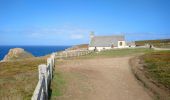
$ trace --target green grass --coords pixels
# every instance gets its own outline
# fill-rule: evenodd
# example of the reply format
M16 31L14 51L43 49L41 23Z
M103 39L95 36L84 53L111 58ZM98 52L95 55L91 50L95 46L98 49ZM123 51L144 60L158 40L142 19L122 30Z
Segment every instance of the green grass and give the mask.
M64 75L64 73L58 71L54 73L54 77L52 81L51 88L52 89L52 93L51 97L54 97L63 95L64 90L63 92L64 89L63 89L65 86L65 82L66 84L64 77L63 73Z
M6 99L4 100L9 99L16 100L30 100L31 97L37 84L38 80L38 65L44 63L46 63L46 59L40 59L34 58L32 59L27 59L18 61L6 62L1 62L0 65L0 98L1 100Z
M121 49L109 50L98 52L99 53L94 52L85 56L77 57L80 58L88 58L86 59L91 58L106 57L120 57L125 56L134 55L142 53L152 52L154 50L150 49L147 48L148 49L144 48L132 48L128 49Z
M159 83L170 89L170 51L161 51L157 52L154 52L148 53L142 56L141 59L143 59L146 64L146 66L144 68L146 69L147 73L151 78L155 80Z

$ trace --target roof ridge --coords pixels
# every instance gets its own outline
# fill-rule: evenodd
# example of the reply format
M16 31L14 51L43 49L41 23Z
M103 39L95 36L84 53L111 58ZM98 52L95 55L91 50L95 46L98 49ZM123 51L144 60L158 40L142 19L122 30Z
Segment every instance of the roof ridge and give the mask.
M114 37L123 36L124 38L124 35L105 35L103 36L93 36L96 37Z
M105 46L109 46L110 47L113 43L115 47L116 46L118 45L118 41L124 41L125 39L126 38L122 35L111 35L109 36L96 36L91 39L90 46L99 46L100 47Z

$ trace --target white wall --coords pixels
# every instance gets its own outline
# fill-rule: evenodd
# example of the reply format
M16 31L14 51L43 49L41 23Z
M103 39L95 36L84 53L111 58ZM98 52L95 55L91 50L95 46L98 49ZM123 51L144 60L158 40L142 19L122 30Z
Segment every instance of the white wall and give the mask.
M118 41L118 48L125 48L126 44L125 41ZM122 45L120 45L120 42L122 42Z
M125 48L126 46L126 45L125 41L118 41L118 47L113 47L116 48ZM103 50L112 49L112 47L96 47L96 49L99 51ZM95 48L95 47L88 47L88 50L94 50ZM122 45L120 45L120 42L122 42Z
M97 51L105 50L109 49L113 49L110 47L96 47ZM94 50L96 48L94 47L89 47L88 50Z
M137 47L135 45L131 45L132 48Z
M111 47L97 47L98 52L99 51L104 50L111 49Z
M94 47L88 47L88 50L94 50L96 48Z

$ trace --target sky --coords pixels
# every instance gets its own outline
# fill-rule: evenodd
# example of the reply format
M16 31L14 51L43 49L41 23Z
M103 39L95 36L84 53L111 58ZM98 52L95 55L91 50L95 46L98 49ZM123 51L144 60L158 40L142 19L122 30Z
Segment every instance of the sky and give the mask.
M170 38L170 0L0 0L0 45L74 45L78 44L89 43L89 34L93 31L96 35L100 36L105 35L124 35L127 41L143 40L154 39L166 39Z

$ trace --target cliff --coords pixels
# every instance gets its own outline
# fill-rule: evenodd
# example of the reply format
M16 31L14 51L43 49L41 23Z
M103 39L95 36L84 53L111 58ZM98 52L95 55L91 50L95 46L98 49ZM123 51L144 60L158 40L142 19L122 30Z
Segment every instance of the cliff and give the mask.
M14 49L10 49L7 55L6 54L3 60L4 61L8 61L22 59L35 57L30 53L21 48L12 48Z

